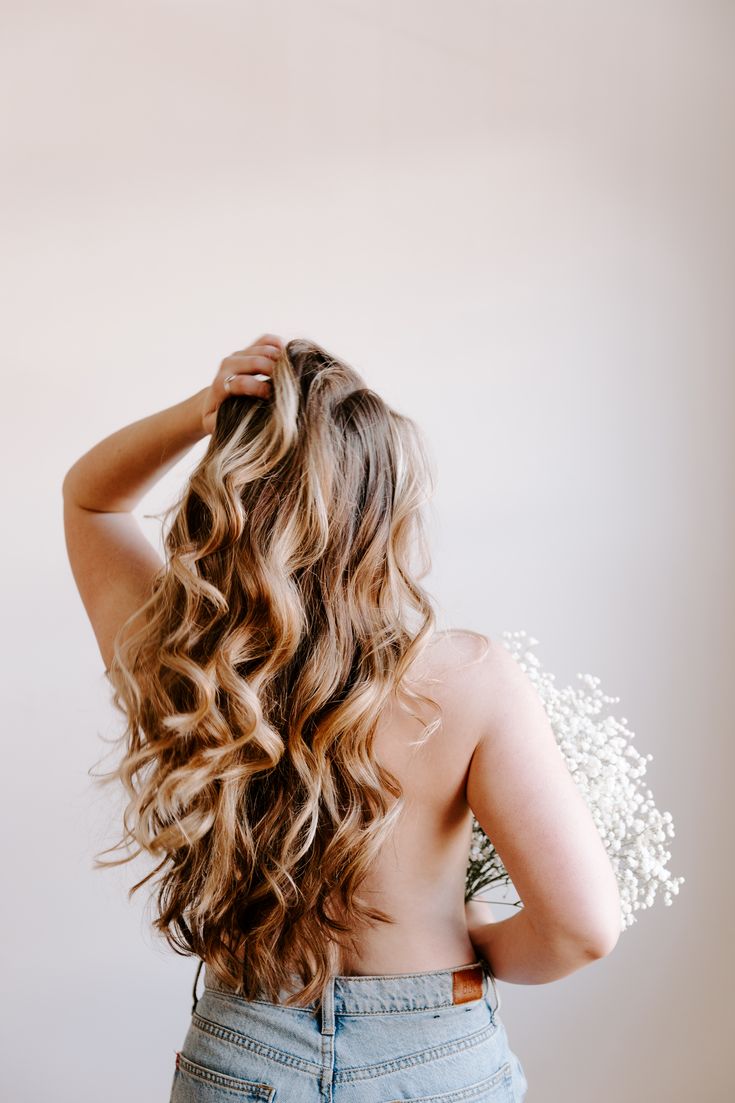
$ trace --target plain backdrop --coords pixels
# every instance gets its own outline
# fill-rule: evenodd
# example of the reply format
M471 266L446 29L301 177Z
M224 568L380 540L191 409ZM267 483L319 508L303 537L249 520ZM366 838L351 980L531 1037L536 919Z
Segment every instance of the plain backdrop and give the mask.
M145 888L128 901L127 890L150 866L93 872L93 856L117 837L119 801L88 776L120 728L93 635L71 577L63 542L61 484L67 467L103 436L206 385L223 357L266 331L313 338L353 364L390 403L419 422L430 443L439 481L431 512L434 568L426 581L444 625L490 633L525 629L540 641L537 654L562 685L595 673L635 732L656 803L675 817L670 869L687 880L673 906L642 911L610 956L553 985L500 987L504 1022L529 1078L529 1103L725 1103L732 1085L732 731L735 219L735 5L725 0L505 0L415 0L7 2L2 3L2 301L3 711L2 1095L15 1103L164 1103L189 1019L195 960L178 956L150 931ZM139 516L163 509L178 491L204 444L191 452L140 505ZM159 523L143 520L154 543Z

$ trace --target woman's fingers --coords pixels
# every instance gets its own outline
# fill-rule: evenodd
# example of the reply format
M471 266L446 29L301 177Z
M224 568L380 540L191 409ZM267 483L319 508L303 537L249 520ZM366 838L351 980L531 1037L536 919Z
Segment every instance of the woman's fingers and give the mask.
M276 335L265 333L245 349L233 353L222 361L211 385L206 389L202 404L202 425L206 433L213 433L219 406L228 396L235 395L269 398L272 394L272 375L274 363L283 354L284 342Z
M270 379L259 379L253 374L240 372L234 374L230 372L223 377L224 390L229 394L244 395L270 396L272 384ZM232 374L232 378L227 377Z
M247 394L268 397L272 386L270 378L262 379L253 378L257 375L271 377L274 363L282 353L283 343L279 337L271 334L263 334L260 338L245 349L233 353L222 361L219 374L224 391L228 394Z
M257 354L242 354L234 354L223 361L221 366L222 370L227 369L226 375L234 371L251 373L266 372L270 373L272 371L275 357Z

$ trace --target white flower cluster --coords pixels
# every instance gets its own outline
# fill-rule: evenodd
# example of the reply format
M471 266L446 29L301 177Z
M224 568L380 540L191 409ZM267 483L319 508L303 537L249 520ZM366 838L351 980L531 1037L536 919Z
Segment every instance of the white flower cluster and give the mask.
M502 633L503 642L533 683L543 703L562 754L591 811L617 877L621 899L621 931L636 922L635 911L651 907L658 893L662 891L665 905L671 905L685 877L672 877L665 864L672 858L665 841L675 835L671 813L657 810L651 790L643 788L642 780L653 755L642 755L630 744L635 734L628 729L626 719L602 715L605 705L617 703L621 698L607 696L600 691L600 679L591 675L576 674L585 688L556 688L554 675L543 670L532 649L539 642L522 630ZM511 883L493 845L474 818L466 887L467 900L491 885Z

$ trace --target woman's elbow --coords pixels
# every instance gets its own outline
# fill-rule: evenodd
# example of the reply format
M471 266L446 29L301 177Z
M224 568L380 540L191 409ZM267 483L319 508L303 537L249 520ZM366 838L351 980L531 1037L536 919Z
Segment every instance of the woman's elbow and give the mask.
M588 956L593 960L599 959L609 955L617 944L622 928L622 922L620 912L612 922L598 928L584 937L583 944L584 949Z

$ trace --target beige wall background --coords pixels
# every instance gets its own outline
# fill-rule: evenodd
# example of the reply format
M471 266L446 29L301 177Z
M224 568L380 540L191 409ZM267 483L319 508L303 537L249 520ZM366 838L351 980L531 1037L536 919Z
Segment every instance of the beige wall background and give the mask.
M724 0L516 0L344 0L49 2L4 0L2 194L4 621L3 865L3 1095L15 1103L165 1100L188 1021L195 961L177 956L149 932L143 889L129 903L126 891L149 866L94 873L92 856L116 838L118 803L87 775L119 729L95 642L65 560L61 505L62 474L83 451L120 426L179 400L209 382L222 358L266 330L312 337L352 362L389 401L423 425L435 457L439 485L432 509L434 568L427 581L445 626L472 627L493 635L523 627L539 639L538 655L565 685L580 671L598 675L635 731L638 750L653 754L646 781L676 824L670 867L687 880L673 906L644 911L610 956L557 983L539 986L500 985L504 1021L530 1081L529 1103L724 1103L732 1083L732 781L733 547L735 6ZM166 506L199 454L196 449L143 502L141 517Z

